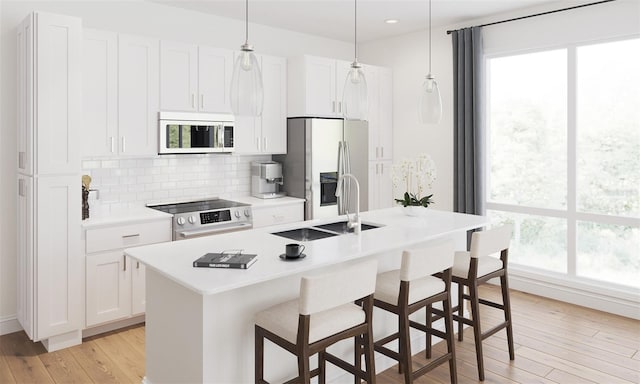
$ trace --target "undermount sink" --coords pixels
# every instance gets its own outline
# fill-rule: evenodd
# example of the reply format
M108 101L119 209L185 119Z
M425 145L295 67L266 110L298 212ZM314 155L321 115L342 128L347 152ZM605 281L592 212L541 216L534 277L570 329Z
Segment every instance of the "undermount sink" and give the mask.
M320 225L314 227L330 231L341 234L351 233L354 231L352 228L348 228L346 220L337 222ZM361 231L373 229L380 227L375 225L362 223L361 227Z
M306 227L290 230L271 233L274 235L280 236L298 241L310 241L354 232L352 231L354 230L347 227L347 221L340 221L321 225L317 225L313 227ZM378 225L361 223L361 230L369 230L381 227Z
M339 235L338 234L314 229L309 227L308 227L291 230L272 233L274 235L285 237L293 240L300 241L307 241L320 239L335 236Z

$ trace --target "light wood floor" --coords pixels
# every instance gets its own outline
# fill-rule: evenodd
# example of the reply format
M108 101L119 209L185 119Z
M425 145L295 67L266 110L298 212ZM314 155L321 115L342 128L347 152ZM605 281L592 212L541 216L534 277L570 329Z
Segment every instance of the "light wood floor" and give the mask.
M504 330L483 341L485 357L486 383L640 383L640 321L633 320L514 291L511 293L513 310L516 360L509 362ZM0 337L0 383L139 383L144 375L144 326L136 326L86 339L82 345L47 354L40 343L32 343L22 331ZM467 328L464 341L456 343L458 377L459 383L478 383L472 332ZM420 379L416 383L449 383L448 366L444 364ZM397 366L378 375L378 383L402 383L402 376L397 373ZM489 326L500 321L500 312L482 306L484 325ZM499 292L494 286L482 289L482 296L496 298ZM425 364L421 353L414 357L415 364ZM435 348L436 354L445 350L441 342Z

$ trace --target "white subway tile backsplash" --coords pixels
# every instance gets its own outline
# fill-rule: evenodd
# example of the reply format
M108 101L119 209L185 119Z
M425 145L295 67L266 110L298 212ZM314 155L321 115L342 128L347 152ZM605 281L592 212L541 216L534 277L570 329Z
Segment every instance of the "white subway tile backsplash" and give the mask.
M271 156L198 155L169 155L160 157L129 159L103 159L87 158L82 161L83 173L90 175L92 179L91 188L100 190L100 198L92 203L99 206L94 208L106 212L117 209L127 209L152 203L218 197L231 199L235 196L244 196L250 194L250 161L270 160Z

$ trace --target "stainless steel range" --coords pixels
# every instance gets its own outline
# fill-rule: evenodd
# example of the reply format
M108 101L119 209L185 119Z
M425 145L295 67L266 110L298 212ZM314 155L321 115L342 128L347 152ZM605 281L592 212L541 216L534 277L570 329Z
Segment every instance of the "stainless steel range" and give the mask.
M173 240L182 240L211 235L224 232L228 232L248 229L252 228L252 218L251 205L217 198L207 200L182 202L168 204L146 205L150 208L173 214Z

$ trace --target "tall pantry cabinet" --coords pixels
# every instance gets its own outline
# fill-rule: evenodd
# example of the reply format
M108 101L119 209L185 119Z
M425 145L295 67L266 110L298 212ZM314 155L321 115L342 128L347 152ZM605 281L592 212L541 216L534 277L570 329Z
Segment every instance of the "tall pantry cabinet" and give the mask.
M18 172L18 320L32 340L39 341L50 351L80 343L83 324L83 259L81 249L81 188L79 138L81 118L82 73L82 33L81 20L73 17L43 13L32 13L19 25L17 38L18 56Z

